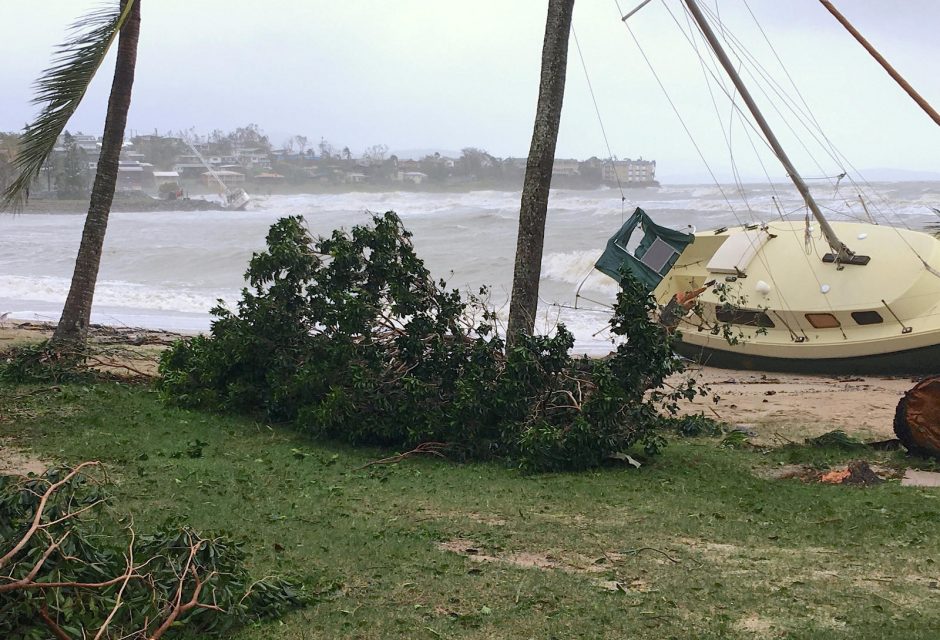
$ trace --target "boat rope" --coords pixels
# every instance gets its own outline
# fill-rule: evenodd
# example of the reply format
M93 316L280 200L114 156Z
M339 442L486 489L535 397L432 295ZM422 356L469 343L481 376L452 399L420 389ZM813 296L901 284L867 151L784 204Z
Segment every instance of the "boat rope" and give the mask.
M634 32L627 21L620 19L637 47L642 57L660 88L670 106L690 140L698 155L705 166L709 176L739 224L742 224L739 216L707 160L704 154L665 86ZM617 10L618 19L624 14L620 6L619 0L613 0Z
M819 137L805 122L806 116L777 82L740 40L731 33L727 29L720 20L707 6L702 6L703 12L714 22L728 49L737 56L739 64L753 82L751 84L763 94L771 109L777 113L783 123L806 153L812 160L821 173L826 173L825 169L820 163L791 123L781 110L781 104L792 112L796 117L797 122L803 126L812 138L822 146L822 142Z
M600 128L608 154L608 159L612 164L614 161L613 154L606 131L594 90L590 79L590 75L583 54L573 23L571 26L571 31L582 67ZM619 172L614 164L614 173L621 197L621 224L623 224L625 213L624 207L625 207L626 198L620 178Z
M808 338L802 328L798 326L798 327L803 335L801 336L795 333L790 326L779 312L775 310L771 310L774 314L783 324L787 329L790 334L792 340L799 343L806 342Z
M784 64L777 51L751 9L748 0L743 0L744 5L783 72L789 81L791 86L805 108L805 118L812 122L826 146L833 161L842 166L848 166L855 175L857 175L872 196L876 195L880 196L873 186L847 157L840 151L826 134L824 129L820 124L798 86ZM861 186L855 179L852 174L846 174L847 178L856 189L861 190ZM902 217L895 214L894 218L904 227L910 230L911 228ZM883 206L890 209L890 205L885 198L881 197ZM885 214L878 211L882 218L890 222L890 218Z
M718 24L719 29L729 47L737 53L740 61L742 54L755 67L774 92L789 109L794 113L810 134L840 167L846 164L857 174L862 175L835 146L825 133L768 37L745 0L743 1L767 44L805 107L805 111L800 109L760 63L748 51L735 36L728 31L714 13L706 7L704 9ZM898 229L893 225L889 226L931 274L940 277L940 272L929 264L916 250ZM837 193L842 179L847 177L853 186L861 190L861 186L844 170L835 179L833 186ZM770 100L771 105L792 132L796 133L774 101ZM822 169L815 157L797 135L797 139L819 168ZM901 216L895 216L903 227L910 230L910 226ZM873 194L880 196L873 186L865 180L866 185ZM759 81L757 85L766 97L770 98ZM816 133L806 124L807 119L815 125ZM748 68L748 72L754 80L758 79ZM871 217L871 213L866 206L866 213Z
M734 126L734 117L736 112L735 97L737 95L736 90L730 97L732 104L729 114L727 130L708 76L711 69L706 69L705 58L699 50L697 42L687 38L691 44L700 66L715 114L722 132L728 151L734 183L737 191L753 221L755 217L744 186L735 156L732 141L732 134ZM678 28L685 33L670 10L669 13ZM686 12L686 20L688 28L692 30L690 19Z
M756 251L757 258L764 267L770 279L777 291L777 294L780 298L783 308L790 310L791 306L781 288L779 287L775 277L774 272L763 253L764 252ZM813 275L821 292L822 290L822 285L812 268L809 256L813 250L810 245L811 241L811 237L807 234L804 258L807 262L810 271ZM732 106L737 108L742 115L742 121L747 122L750 126L751 130L758 136L759 140L765 144L768 144L762 135L758 133L751 122L736 105L732 104ZM721 77L720 73L716 76L713 72L712 76L716 84L720 86L730 100L734 103L734 97L727 90L719 79ZM720 31L724 34L728 33L722 24L719 17L710 13L712 21L718 22ZM765 174L775 196L777 193L773 182L765 170ZM824 297L823 300L829 311L834 312L834 310L828 299ZM687 41L692 42L692 38L684 32L673 15L674 21L680 29L685 34ZM798 316L794 316L795 321L800 331L805 333L802 327ZM753 140L751 140L752 144L752 148L754 148L755 154L760 158L756 148L753 144ZM822 166L816 161L817 166L823 171ZM697 53L698 48L693 46ZM749 141L751 138L750 133L748 135ZM778 109L778 114L783 115ZM667 11L669 11L668 5L666 7ZM701 30L697 32L701 35ZM748 133L747 128L744 133ZM769 100L771 96L767 96ZM808 153L810 153L808 149L806 149ZM669 15L672 15L671 10ZM781 97L786 98L786 95ZM687 16L687 23L688 21L688 14ZM765 90L765 96L767 95Z
M829 180L837 194L841 180L846 177L857 190L864 189L843 167L848 166L860 179L873 197L880 197L886 208L890 208L887 200L878 193L872 184L867 181L861 173L833 143L828 137L812 111L763 28L745 0L745 6L767 45L789 81L794 93L798 96L804 107L799 106L773 77L733 34L729 32L719 22L719 28L724 36L729 47L736 50L740 49L740 55L744 55L760 74L763 79L773 90L780 101L788 107L834 163L835 162L843 172ZM798 135L797 139L813 160L816 165L820 166L814 155L806 147ZM899 224L908 229L912 229L902 217L895 215ZM879 215L887 221L889 217L878 209ZM784 117L774 102L771 102L778 114ZM758 84L758 88L769 98L762 85ZM788 121L784 119L788 127L795 134ZM808 126L810 122L814 125L815 131ZM714 16L706 6L705 11ZM757 80L752 72L751 77Z
M736 103L737 89L732 92L727 89L725 78L712 55L704 56L700 52L697 40L688 34L696 33L696 28L692 26L691 19L688 12L684 12L688 33L682 27L669 7L663 3L671 18L692 48L699 61L717 115L719 112L712 89L712 83L718 84L731 103L728 128L725 138L736 184L740 194L753 218L755 213L747 199L746 192L738 171L731 139L735 113L739 116L745 136L768 184L773 194L777 195L776 186L770 175L762 155L759 151L755 139L767 146L767 142L756 130L751 122ZM720 114L718 118L724 134L726 132ZM710 51L710 47L705 47L705 51ZM710 63L707 69L706 63Z
M679 121L693 145L719 191L730 209L732 214L740 225L745 226L724 190L720 184L681 114L634 32L626 22L623 22L629 33ZM743 113L732 97L713 71L709 70L715 82L732 102L732 108L738 111L741 116L741 121L747 124L755 133L760 141L769 147L769 143L758 133L754 124ZM767 262L766 256L760 251L756 251L757 258L763 265L785 308L790 308L789 302L776 280L773 270ZM689 43L697 50L691 38L682 28L675 16L663 0L663 4ZM622 15L618 1L614 0L618 10L618 15ZM826 305L832 308L827 298ZM768 181L773 187L773 183L768 177ZM798 319L797 326L802 330ZM750 243L756 242L752 238ZM810 257L804 256L808 261ZM817 278L817 284L821 286Z

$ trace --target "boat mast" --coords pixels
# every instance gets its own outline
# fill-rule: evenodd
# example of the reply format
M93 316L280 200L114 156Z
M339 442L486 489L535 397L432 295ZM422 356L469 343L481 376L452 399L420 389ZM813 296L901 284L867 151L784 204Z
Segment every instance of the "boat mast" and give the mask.
M851 263L854 254L845 244L841 242L823 215L805 183L790 160L753 99L707 21L694 0L684 0L691 14L742 98L771 147L819 224L826 239L834 254L830 261Z
M207 162L196 148L193 143L186 139L185 142L219 185L223 194L227 194L230 191L229 188L215 171L213 167Z
M932 119L936 124L940 125L940 115L887 61L854 27L834 6L829 0L820 0L821 3L875 59L887 72Z

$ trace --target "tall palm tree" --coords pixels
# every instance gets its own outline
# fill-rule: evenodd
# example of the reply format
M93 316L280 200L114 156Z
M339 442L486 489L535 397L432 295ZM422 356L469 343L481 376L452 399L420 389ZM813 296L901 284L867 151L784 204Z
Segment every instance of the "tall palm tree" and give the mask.
M70 118L77 108L112 44L118 39L118 51L105 123L101 150L80 246L67 299L52 341L55 346L82 346L86 340L93 298L107 224L116 184L119 162L135 71L140 21L140 0L121 0L117 6L96 11L80 19L72 28L75 35L57 49L52 65L37 83L37 94L33 102L45 105L36 121L25 128L14 163L18 175L3 193L0 208L18 210L28 200L30 184L38 175Z
M565 86L568 43L574 0L549 0L542 54L541 75L536 115L522 192L513 283L507 334L507 341L511 345L519 332L530 336L533 332L538 300L539 283L549 191Z

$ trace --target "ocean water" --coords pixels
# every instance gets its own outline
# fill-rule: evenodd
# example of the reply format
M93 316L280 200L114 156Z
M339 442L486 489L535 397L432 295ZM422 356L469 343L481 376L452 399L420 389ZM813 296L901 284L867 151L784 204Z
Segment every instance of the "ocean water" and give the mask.
M102 324L195 332L210 328L210 308L220 299L231 305L237 300L250 254L263 248L266 231L276 219L289 214L303 214L313 234L329 234L333 229L368 222L369 212L396 211L413 234L416 249L434 275L459 288L476 291L482 284L491 287L490 304L506 318L512 277L520 192L478 191L463 193L427 193L405 192L322 194L257 197L245 212L116 212L111 215L91 321ZM742 194L731 187L690 185L626 191L623 199L618 189L551 191L540 290L541 305L537 330L549 331L561 321L575 333L578 352L607 353L612 343L606 328L617 285L592 267L610 237L637 206L644 208L658 223L680 229L706 229L805 213L793 188L750 187ZM83 214L49 214L0 215L0 314L8 313L10 319L56 321L67 293L82 228ZM921 229L940 222L932 207L940 207L940 183L899 182L868 185L865 199L878 222ZM826 186L813 189L831 219L866 219L855 188Z

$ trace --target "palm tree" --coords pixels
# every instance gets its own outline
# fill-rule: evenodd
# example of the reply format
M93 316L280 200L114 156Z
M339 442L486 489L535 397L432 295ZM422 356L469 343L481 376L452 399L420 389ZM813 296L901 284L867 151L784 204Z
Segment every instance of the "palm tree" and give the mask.
M118 39L118 51L105 123L101 150L80 246L67 299L52 341L55 346L83 346L86 341L92 303L106 229L114 192L135 71L140 19L140 0L121 0L117 6L96 11L80 19L72 28L75 35L57 49L52 65L37 83L37 94L33 102L45 105L36 120L24 130L14 164L18 175L3 192L0 208L19 210L28 199L30 184L39 175L59 136L84 96L90 83L114 41Z
M522 193L513 284L506 341L511 345L519 332L530 336L533 332L538 301L539 281L544 242L544 233L550 184L565 84L568 43L574 0L549 0L542 54L541 76L537 109Z

